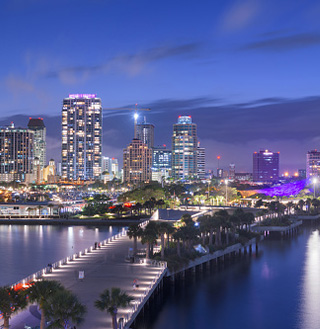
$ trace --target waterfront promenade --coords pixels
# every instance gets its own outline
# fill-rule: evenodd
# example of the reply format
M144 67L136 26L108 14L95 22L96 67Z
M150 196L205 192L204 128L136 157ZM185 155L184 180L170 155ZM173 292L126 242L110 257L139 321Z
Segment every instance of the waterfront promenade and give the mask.
M110 289L113 287L119 287L128 294L134 297L134 300L129 308L123 309L119 309L119 318L130 319L132 315L133 309L138 307L140 303L147 299L149 291L153 286L155 281L159 279L159 276L164 274L164 268L159 266L125 262L125 258L128 254L128 249L133 247L133 242L125 234L92 251L53 270L53 273L44 274L43 278L50 280L57 280L77 295L82 303L86 305L87 309L87 313L83 324L77 326L77 328L91 328L100 329L112 328L111 317L107 312L102 312L94 307L94 301L98 299L100 294L105 289ZM23 311L23 315L19 314L12 319L12 329L22 329L28 320L34 323L35 319L30 319L30 312ZM133 290L133 280L138 280L139 288ZM84 279L79 281L79 271L84 271ZM142 247L140 243L139 247Z

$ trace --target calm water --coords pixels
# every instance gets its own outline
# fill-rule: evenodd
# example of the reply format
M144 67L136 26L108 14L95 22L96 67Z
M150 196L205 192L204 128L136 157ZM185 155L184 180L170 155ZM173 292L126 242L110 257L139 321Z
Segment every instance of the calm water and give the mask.
M259 253L227 265L222 269L199 275L194 280L190 279L174 289L167 288L163 296L154 302L137 325L136 329L196 329L200 328L229 329L285 329L289 328L310 329L318 329L320 325L320 238L318 229L307 228L292 240L264 241L260 246Z
M31 274L45 267L48 263L52 263L81 250L93 245L97 241L101 241L121 231L121 227L114 226L112 227L85 227L77 226L73 227L63 226L40 226L26 225L22 226L18 225L0 225L0 286L14 283Z

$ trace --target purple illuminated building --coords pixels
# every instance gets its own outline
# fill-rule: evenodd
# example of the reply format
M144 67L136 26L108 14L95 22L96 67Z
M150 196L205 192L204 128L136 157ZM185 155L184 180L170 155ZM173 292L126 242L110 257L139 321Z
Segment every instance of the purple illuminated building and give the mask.
M278 181L279 177L279 152L274 153L268 150L261 150L258 152L253 152L253 181L255 182L268 183L272 183Z

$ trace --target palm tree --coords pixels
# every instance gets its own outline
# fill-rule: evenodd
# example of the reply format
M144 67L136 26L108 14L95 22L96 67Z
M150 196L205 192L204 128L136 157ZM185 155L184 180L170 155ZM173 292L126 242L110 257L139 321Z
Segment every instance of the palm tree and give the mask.
M142 232L142 230L138 224L133 224L129 226L127 233L128 236L131 240L133 237L133 255L135 256L137 253L137 238L141 236Z
M46 320L45 307L47 298L48 298L59 290L63 290L64 289L59 282L55 281L52 281L45 280L41 281L38 281L33 283L29 288L25 290L25 292L28 296L30 301L32 302L36 302L38 304L41 311L41 316L40 329L44 329L45 327Z
M39 218L41 218L41 209L44 208L40 205L38 205L37 208L38 208Z
M49 329L58 328L69 328L69 324L80 324L84 319L84 315L86 312L86 307L80 303L76 295L74 295L71 291L64 289L57 291L51 295L47 299L44 306L46 318L52 322L47 328Z
M159 223L157 229L160 234L161 244L161 257L162 261L164 259L165 243L165 239L164 234L167 233L167 235L171 227L171 225L165 222Z
M12 288L6 287L0 287L0 312L2 315L4 320L3 329L9 329L9 321L13 313L14 313L26 307L27 303L25 295L18 291L16 291Z
M150 257L150 251L155 243L156 243L157 237L157 233L156 226L155 222L149 222L146 227L142 232L141 237L141 243L143 244L147 244L146 251L146 258L149 259Z
M100 295L100 299L95 301L95 307L102 311L107 310L107 311L112 317L112 321L113 329L118 329L117 320L118 307L125 307L129 305L129 304L133 299L134 298L130 296L123 292L118 288L112 287L111 290L111 294L108 289L104 290Z

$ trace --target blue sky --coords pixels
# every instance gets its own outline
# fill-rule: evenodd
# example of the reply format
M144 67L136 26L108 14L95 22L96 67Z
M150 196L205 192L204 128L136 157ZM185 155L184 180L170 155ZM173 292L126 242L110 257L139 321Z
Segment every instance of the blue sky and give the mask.
M316 1L259 0L227 1L196 1L54 0L2 0L0 6L1 49L0 54L0 115L4 122L17 114L60 117L62 100L70 93L96 93L102 100L104 108L130 106L136 103L153 108L147 119L156 125L156 142L170 144L172 125L179 114L191 114L198 125L198 135L208 154L208 169L214 168L216 155L221 154L225 166L234 161L239 171L252 171L252 152L260 148L267 148L282 152L280 162L283 169L294 170L304 166L306 150L319 147L318 130L314 123L319 119L320 36L320 3ZM121 157L121 150L129 143L132 136L121 133L125 127L132 127L132 118L128 115L106 116L104 127L105 132L104 151L106 155ZM48 154L59 159L59 135L55 126L53 135L48 133ZM47 126L59 121L47 119ZM116 134L123 136L115 141Z

